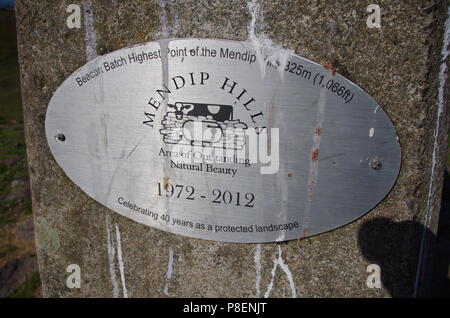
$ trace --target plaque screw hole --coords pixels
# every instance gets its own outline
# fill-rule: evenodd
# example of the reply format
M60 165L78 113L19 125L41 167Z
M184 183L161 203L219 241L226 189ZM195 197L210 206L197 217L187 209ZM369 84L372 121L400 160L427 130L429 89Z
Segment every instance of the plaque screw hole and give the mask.
M375 170L380 170L382 167L382 163L380 159L376 157L376 158L371 159L370 162L370 167Z
M58 133L55 137L58 141L63 142L67 139L66 138L64 134L60 133Z

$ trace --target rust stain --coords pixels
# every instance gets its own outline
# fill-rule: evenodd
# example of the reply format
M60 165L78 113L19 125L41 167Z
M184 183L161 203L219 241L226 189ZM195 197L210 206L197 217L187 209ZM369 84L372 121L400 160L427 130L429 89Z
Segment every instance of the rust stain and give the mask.
M286 175L290 178L293 176L292 173L289 173Z
M314 129L314 135L320 137L322 134L322 129L320 125L316 125Z
M319 149L315 149L312 153L311 158L312 161L317 161L318 159L319 153Z
M300 234L299 239L303 239L304 238L308 235L309 231L308 228L304 228L304 230L303 228Z
M323 68L329 72L331 72L333 76L336 74L337 69L335 65L331 62L329 61L325 61L327 62L322 63Z
M169 177L164 177L163 186L164 189L167 190L169 183Z

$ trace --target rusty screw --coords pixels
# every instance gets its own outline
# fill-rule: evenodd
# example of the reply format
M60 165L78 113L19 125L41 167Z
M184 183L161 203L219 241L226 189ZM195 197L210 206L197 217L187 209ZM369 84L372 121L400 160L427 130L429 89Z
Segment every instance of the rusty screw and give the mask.
M377 157L376 157L370 160L370 167L375 170L380 170L382 168L382 164L381 160Z

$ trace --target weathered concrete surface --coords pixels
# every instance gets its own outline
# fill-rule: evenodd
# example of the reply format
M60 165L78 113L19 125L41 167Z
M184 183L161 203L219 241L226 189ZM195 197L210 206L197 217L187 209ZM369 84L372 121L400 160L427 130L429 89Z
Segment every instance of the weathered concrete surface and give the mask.
M438 74L447 1L377 1L382 11L382 26L379 30L366 27L368 1L323 1L313 0L291 1L272 0L256 1L262 9L252 15L246 1L159 0L101 1L80 0L44 1L17 0L17 13L23 101L39 263L45 297L167 297L294 297L371 297L424 295L427 291L425 280L430 263L427 259L435 234L441 187L447 111L441 112L438 135L434 134L438 119ZM279 244L228 244L181 237L147 227L122 217L93 201L68 179L52 157L45 139L44 120L47 106L53 93L66 77L93 56L138 43L169 37L201 37L245 40L254 35L261 39L263 33L276 43L314 61L334 63L340 73L359 85L378 101L395 125L402 148L402 168L396 185L384 201L364 217L345 227L311 238ZM91 9L83 15L82 29L69 29L65 26L66 8L72 2ZM383 286L380 290L368 288L366 266L372 263L380 264ZM66 288L66 269L69 264L79 264L81 268L81 289ZM419 280L416 285L417 266L420 262ZM423 233L427 238L421 249ZM255 34L250 27L255 22Z

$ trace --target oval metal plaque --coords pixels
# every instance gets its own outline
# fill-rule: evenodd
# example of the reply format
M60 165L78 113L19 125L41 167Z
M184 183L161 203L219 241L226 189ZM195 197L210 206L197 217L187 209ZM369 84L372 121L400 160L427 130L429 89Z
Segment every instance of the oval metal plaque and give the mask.
M128 218L168 232L204 239L233 242L268 242L294 239L314 235L345 225L366 213L385 197L395 182L400 168L400 149L394 127L382 109L367 93L343 77L327 70L321 65L285 51L255 46L248 42L208 39L184 39L153 42L122 49L97 58L79 69L63 82L51 99L46 116L46 134L50 148L56 160L71 180L90 196L102 204Z

